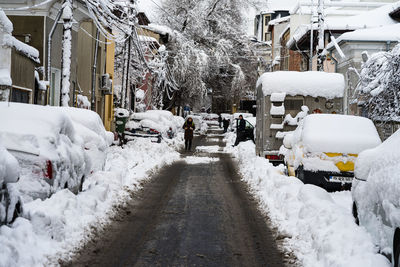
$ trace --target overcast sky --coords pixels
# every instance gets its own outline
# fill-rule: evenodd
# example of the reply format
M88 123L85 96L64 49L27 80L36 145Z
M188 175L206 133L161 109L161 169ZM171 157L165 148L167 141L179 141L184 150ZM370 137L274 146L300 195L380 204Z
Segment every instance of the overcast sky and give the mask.
M158 11L156 4L161 5L162 0L139 0L138 5L140 10L145 12L149 18L152 23L157 23ZM268 0L264 9L268 8L273 9L286 9L290 10L297 2L297 0ZM246 25L243 25L248 34L251 35L253 34L253 23L255 14L261 10L251 9L243 10L244 14L247 19L246 21Z

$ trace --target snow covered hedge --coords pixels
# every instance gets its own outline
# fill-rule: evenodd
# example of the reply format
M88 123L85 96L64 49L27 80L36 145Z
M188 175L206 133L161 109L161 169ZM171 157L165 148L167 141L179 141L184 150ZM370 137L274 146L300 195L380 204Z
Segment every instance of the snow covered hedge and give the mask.
M400 121L400 43L391 50L393 51L385 52L379 52L372 55L363 65L360 75L360 80L357 86L356 91L359 97L359 104L363 104L368 111L368 117L373 120L382 121Z

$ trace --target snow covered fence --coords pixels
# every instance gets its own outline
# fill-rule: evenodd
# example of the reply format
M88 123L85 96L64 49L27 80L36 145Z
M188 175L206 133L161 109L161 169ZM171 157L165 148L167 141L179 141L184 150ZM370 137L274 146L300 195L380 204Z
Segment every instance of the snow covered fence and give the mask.
M226 150L232 153L238 160L238 166L244 181L248 183L251 189L251 193L255 195L259 201L260 208L268 214L273 224L277 227L280 234L287 237L284 243L287 250L293 252L302 266L308 267L323 266L339 266L364 267L391 266L386 258L378 253L368 233L363 228L356 225L351 213L351 199L350 192L330 193L321 188L311 185L306 185L296 178L283 175L283 167L275 167L266 159L255 156L255 145L250 141L240 143L237 148L231 148L230 144L234 139L234 134L229 134L227 138L228 144Z
M77 247L89 237L90 229L108 222L108 218L114 213L114 207L129 199L129 191L140 189L140 182L148 178L151 172L164 165L179 159L180 155L175 151L182 143L166 143L156 144L146 139L138 139L129 143L123 148L116 146L110 147L107 151L107 157L105 170L96 172L89 176L84 185L84 191L76 195L65 189L57 192L47 199L43 201L39 199L25 204L23 217L18 219L10 226L0 226L0 266L39 266L58 265L58 258L67 259L72 250Z

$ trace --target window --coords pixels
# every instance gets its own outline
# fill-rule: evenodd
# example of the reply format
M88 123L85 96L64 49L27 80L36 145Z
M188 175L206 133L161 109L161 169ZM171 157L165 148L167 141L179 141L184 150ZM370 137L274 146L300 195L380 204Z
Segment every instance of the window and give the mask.
M265 40L263 41L270 41L271 39L271 34L272 33L269 32L265 33L265 38L264 36Z
M293 100L285 100L284 102L284 106L286 110L289 110L300 111L302 106L303 106L303 100L301 99L295 99Z
M271 17L269 16L264 16L265 25L266 27L271 19Z
M254 128L253 125L246 120L245 123L246 121L245 128L248 129L253 129Z

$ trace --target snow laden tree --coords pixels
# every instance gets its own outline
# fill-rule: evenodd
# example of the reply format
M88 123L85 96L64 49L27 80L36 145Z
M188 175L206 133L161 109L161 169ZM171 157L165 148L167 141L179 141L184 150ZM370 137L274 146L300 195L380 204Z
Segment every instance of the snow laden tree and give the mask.
M386 52L379 52L371 56L363 65L360 74L360 80L357 86L356 91L357 95L365 109L367 111L368 117L375 121L387 122L390 121L400 121L400 45L397 45L392 51Z
M171 104L175 103L179 106L187 104L193 106L206 95L206 91L207 87L204 81L205 74L207 76L206 69L207 71L208 58L204 51L196 47L193 41L186 39L183 35L178 32L175 32L175 40L170 47L174 52L171 53L168 59L169 64L171 67L171 73L176 84L176 90L172 95L170 91L166 91L167 96L166 101Z
M230 106L234 102L235 94L243 96L248 89L254 85L256 77L256 61L253 55L243 29L243 19L241 11L246 5L237 0L207 0L203 1L187 0L164 0L162 8L163 22L173 29L179 32L183 37L175 41L182 44L175 45L176 56L181 56L188 50L187 46L193 46L189 49L200 55L207 55L207 66L203 65L204 61L198 60L199 56L195 57L191 60L186 59L174 60L173 64L179 64L187 69L181 69L176 65L171 68L180 71L177 73L173 71L174 77L184 72L187 78L177 78L177 83L182 91L178 94L182 96L195 96L189 100L193 102L200 103L206 87L212 91L213 102L215 111L220 111L230 110ZM195 86L181 86L180 82L189 80L197 82ZM183 61L192 63L182 65ZM185 51L179 49L185 47Z

